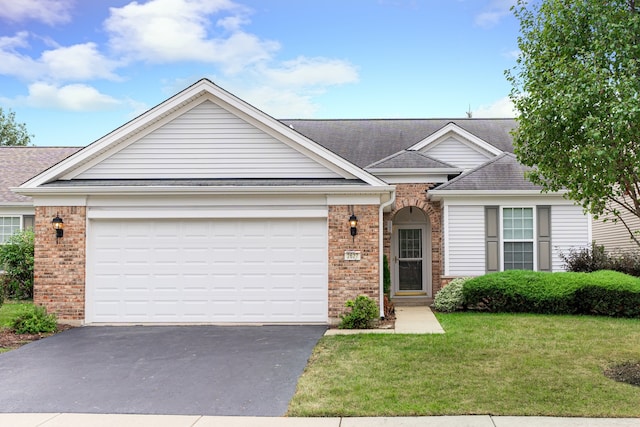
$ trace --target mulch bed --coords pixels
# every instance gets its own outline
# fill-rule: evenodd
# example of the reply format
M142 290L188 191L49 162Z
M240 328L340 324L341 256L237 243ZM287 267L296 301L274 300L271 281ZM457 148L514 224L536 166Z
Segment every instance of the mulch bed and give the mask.
M4 328L0 330L0 349L15 349L31 342L36 341L66 330L73 328L73 326L62 324L57 324L57 331L52 333L30 334L15 334L10 328Z
M605 369L604 374L607 377L616 381L638 386L640 386L640 361L630 361L615 365Z

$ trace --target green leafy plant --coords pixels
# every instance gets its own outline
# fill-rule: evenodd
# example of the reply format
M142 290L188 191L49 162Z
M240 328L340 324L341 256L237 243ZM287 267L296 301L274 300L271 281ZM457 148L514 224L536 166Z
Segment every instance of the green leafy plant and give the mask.
M390 295L391 276L390 271L389 263L387 255L383 255L383 288L384 294L389 295Z
M31 229L27 229L12 235L4 245L0 245L0 264L4 270L4 275L2 279L6 296L12 298L25 299L32 298L33 294L33 289L34 247L34 233Z
M372 327L379 316L379 309L376 301L364 295L360 295L354 300L347 300L345 306L351 308L350 312L341 315L341 321L339 325L339 329L368 329Z
M57 328L57 318L55 314L48 314L46 310L43 306L37 306L33 305L25 308L13 319L11 327L16 334L31 334L55 332Z
M433 305L436 310L442 312L453 312L464 308L465 304L463 292L464 283L469 279L465 277L457 278L453 280L436 294Z

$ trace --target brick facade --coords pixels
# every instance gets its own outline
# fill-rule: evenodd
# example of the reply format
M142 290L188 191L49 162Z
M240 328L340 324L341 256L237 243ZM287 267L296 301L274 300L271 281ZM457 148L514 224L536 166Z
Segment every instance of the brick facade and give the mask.
M384 214L384 222L392 221L399 210L408 207L412 207L420 209L428 216L430 224L431 234L431 276L432 297L442 288L443 260L442 210L440 202L435 202L428 200L428 190L433 187L433 184L412 184L396 184L396 200L392 211ZM385 226L384 235L384 252L389 258L391 263L391 233Z
M335 322L339 319L340 314L346 312L345 302L360 295L366 295L379 302L380 273L379 256L379 205L356 205L352 207L346 206L329 206L328 228L329 244L328 300L330 321ZM356 215L358 220L357 235L352 240L348 220L352 212ZM343 254L347 250L361 251L361 261L346 261Z
M85 275L86 243L86 208L82 206L60 207L47 207L37 206L35 210L34 290L34 303L38 305L44 305L49 312L56 312L59 321L72 324L80 324L85 318ZM57 215L64 220L64 236L56 241L56 236L51 221Z

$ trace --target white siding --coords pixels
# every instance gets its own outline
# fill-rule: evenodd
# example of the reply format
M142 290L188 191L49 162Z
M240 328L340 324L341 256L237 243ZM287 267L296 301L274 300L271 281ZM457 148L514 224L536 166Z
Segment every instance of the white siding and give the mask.
M493 157L490 153L482 152L472 148L468 145L463 143L454 137L450 137L435 145L426 147L422 152L437 159L465 169L472 169L485 162Z
M207 101L197 106L77 176L78 179L132 179L221 178L333 178L341 176L211 102Z
M571 248L582 248L590 245L589 236L589 227L590 217L584 214L581 207L570 205L553 205L551 208L551 215L552 219L551 224L551 237L553 250L552 259L552 271L564 271L563 265L563 261L560 256L561 253L567 254Z
M448 257L448 270L447 275L456 276L472 276L485 274L484 206L464 206L456 205L448 207L448 222L447 239L448 249L444 257Z

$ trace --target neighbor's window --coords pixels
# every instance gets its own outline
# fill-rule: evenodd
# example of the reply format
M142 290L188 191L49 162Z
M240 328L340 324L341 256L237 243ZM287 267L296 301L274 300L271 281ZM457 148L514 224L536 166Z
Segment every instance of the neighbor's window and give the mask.
M533 208L503 208L503 250L504 270L520 269L533 270L534 268L533 250L534 246L534 229Z
M7 242L12 235L16 232L20 230L20 216L13 216L1 217L0 215L0 244Z

